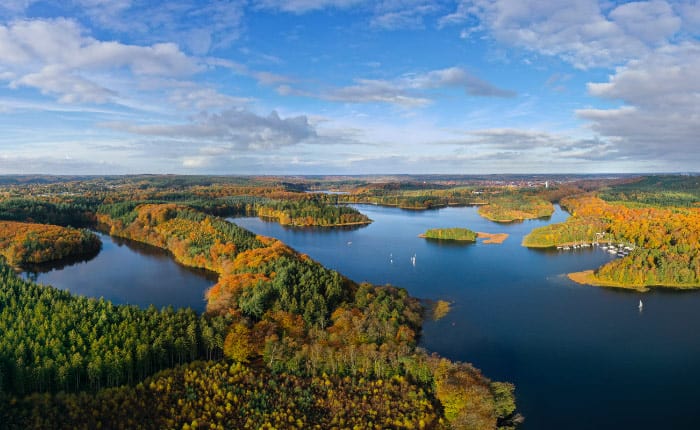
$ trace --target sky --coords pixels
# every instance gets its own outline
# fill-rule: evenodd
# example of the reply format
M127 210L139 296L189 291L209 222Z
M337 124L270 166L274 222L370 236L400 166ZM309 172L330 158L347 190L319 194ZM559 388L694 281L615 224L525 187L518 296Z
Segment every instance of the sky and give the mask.
M700 164L700 0L619 2L587 0L372 0L166 0L1 0L0 5L0 174L127 174L150 173L205 174L413 174L698 172Z

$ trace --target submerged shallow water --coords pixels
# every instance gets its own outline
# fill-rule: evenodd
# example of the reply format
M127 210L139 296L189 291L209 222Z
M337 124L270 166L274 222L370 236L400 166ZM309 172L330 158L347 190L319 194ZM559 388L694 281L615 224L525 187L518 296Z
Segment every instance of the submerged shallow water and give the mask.
M521 429L622 429L696 428L697 422L694 405L700 391L700 330L700 292L653 291L646 294L578 285L565 278L568 272L595 268L615 257L595 248L566 251L536 251L520 246L522 239L532 228L565 220L568 215L558 207L551 219L501 225L481 218L474 207L413 211L367 205L355 206L375 221L369 226L351 230L287 228L255 218L236 218L231 221L256 233L274 237L354 280L405 287L414 296L426 299L443 299L453 302L452 310L443 320L425 323L420 345L454 360L472 362L492 379L515 382L519 411L527 418ZM428 228L461 227L492 233L507 233L511 236L501 245L479 243L466 245L431 241L416 237ZM637 309L640 297L645 303L643 313Z

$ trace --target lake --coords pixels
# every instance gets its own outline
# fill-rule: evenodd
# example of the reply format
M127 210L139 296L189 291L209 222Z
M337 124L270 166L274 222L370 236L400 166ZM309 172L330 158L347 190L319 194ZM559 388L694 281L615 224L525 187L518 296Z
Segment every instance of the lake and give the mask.
M215 273L188 268L176 263L169 253L161 249L136 242L112 237L101 233L97 233L102 242L102 250L93 258L85 260L78 259L34 266L21 274L24 278L70 291L75 294L92 297L102 297L118 304L134 304L144 308L152 304L159 308L170 305L175 308L190 307L199 312L203 312L205 308L204 292L216 282L217 277Z
M564 276L569 272L595 268L616 257L594 248L571 251L537 251L520 246L523 236L536 227L565 220L569 216L558 207L551 219L509 224L496 224L480 217L474 207L413 211L367 205L354 206L375 221L371 225L356 229L293 229L255 218L236 218L231 221L258 234L275 237L354 280L405 287L413 296L425 299L442 299L454 302L452 310L443 320L425 322L420 345L451 359L471 362L491 378L515 383L519 411L527 418L521 429L646 429L697 428L696 401L700 394L700 302L700 292L654 291L647 294L577 285ZM491 233L507 233L511 236L501 245L479 243L466 245L430 241L416 237L429 228L458 226ZM643 312L637 310L640 297L645 303Z

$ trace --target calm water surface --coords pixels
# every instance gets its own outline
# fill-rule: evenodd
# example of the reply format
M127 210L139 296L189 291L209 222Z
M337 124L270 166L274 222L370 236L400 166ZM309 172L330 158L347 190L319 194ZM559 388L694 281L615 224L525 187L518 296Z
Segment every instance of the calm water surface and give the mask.
M298 250L357 281L389 283L407 288L417 298L453 300L453 310L442 321L425 323L421 345L451 359L472 362L492 379L515 382L519 410L527 417L522 429L681 429L700 428L696 405L700 392L700 292L657 291L645 294L577 285L565 278L564 273L598 267L613 257L597 249L560 252L530 250L519 246L524 235L535 227L564 220L568 215L558 208L551 219L503 225L480 218L474 208L450 208L420 212L364 205L355 206L375 221L371 225L353 230L291 229L255 218L237 218L232 221L256 233L276 237ZM416 236L429 228L460 226L492 233L507 233L511 236L502 245L454 245L420 239ZM640 297L645 301L643 313L637 307ZM416 255L415 267L410 261Z
M152 304L159 308L170 305L176 308L190 307L199 312L205 309L204 291L213 285L217 278L216 274L184 267L176 263L168 253L158 248L97 233L102 241L102 249L98 255L86 261L76 261L36 266L29 271L23 272L22 276L43 284L49 284L61 289L69 290L75 294L92 297L103 297L115 303L124 304L134 304L145 308Z

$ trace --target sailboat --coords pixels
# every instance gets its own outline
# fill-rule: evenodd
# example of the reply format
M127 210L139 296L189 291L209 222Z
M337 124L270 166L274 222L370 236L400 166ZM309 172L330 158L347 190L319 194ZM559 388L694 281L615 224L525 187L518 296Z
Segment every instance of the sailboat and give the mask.
M641 299L640 299L638 307L640 311L643 309L643 303Z

